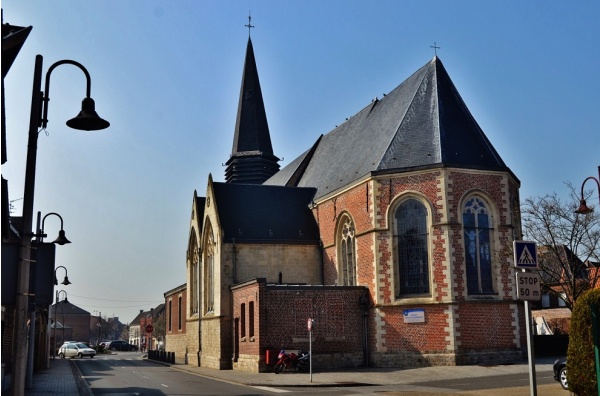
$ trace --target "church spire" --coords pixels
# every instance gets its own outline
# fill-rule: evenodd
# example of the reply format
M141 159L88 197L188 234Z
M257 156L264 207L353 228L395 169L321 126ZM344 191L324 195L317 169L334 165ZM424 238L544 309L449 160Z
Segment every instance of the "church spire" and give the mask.
M232 152L230 157L226 164L225 177L227 183L261 184L278 171L280 167L278 163L279 159L273 153L267 119L262 96L252 43L249 36L247 47L238 107Z

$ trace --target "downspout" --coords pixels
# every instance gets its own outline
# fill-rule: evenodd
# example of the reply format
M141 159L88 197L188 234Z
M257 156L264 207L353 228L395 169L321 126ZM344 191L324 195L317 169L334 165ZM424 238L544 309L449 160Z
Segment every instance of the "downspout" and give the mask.
M198 268L196 276L197 278L196 282L197 286L196 288L198 309L197 316L198 314L198 342L197 359L197 363L198 367L201 367L201 352L202 348L201 325L201 314L202 310L201 297L201 275L202 269L201 271L203 261L202 250L201 245L198 249L199 260L198 264Z
M240 344L237 342L238 332L238 319L234 318L231 324L232 326L232 347L231 351L232 355L232 369L234 364L238 361L237 357L239 353L238 349ZM237 284L237 272L236 253L235 238L232 238L232 269L233 285ZM233 318L234 308L233 294L230 285L229 289L230 297L230 311Z
M237 282L237 267L235 239L236 238L232 238L232 262L233 266L232 270L233 274L233 284L236 284Z
M363 332L364 336L363 355L363 365L368 368L369 366L369 347L368 342L369 338L368 331L368 320L370 304L368 295L366 289L359 299L359 305L362 311L363 317Z
M321 256L320 264L321 268L321 283L324 287L325 284L324 273L324 252L323 241L321 240L319 241Z

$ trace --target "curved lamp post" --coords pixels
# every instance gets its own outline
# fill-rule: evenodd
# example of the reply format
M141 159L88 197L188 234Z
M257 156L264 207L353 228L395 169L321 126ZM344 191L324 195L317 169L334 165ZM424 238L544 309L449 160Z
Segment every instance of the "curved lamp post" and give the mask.
M590 308L592 317L592 328L594 343L594 348L595 364L598 394L600 395L600 377L600 337L598 334L600 330L600 307L596 304L591 304ZM587 181L594 180L598 189L599 197L600 202L600 166L598 166L598 178L591 176L586 178L583 182L581 188L580 207L574 212L578 214L587 214L593 212L593 208L588 207L584 195L584 187Z
M600 165L598 168L598 178L596 178L592 176L586 178L583 182L581 188L581 193L580 204L579 208L575 211L575 213L580 214L585 214L589 213L593 211L593 209L588 207L586 203L586 199L584 197L584 187L587 181L592 180L594 180L598 188L599 192L599 202L600 200Z
M64 290L59 290L61 291L56 291L55 303L54 316L54 339L53 358L54 358L56 351L56 335L57 317L57 313L60 295L63 292L65 296L63 301L68 303L67 294L68 293ZM63 344L64 342L64 307L62 310L62 324L61 324L63 336L62 337Z
M54 312L54 346L52 350L52 358L55 359L56 347L56 317L58 305L59 296L60 292L65 292L65 301L67 301L66 291L62 290L60 291L56 291L56 295L55 302L56 306ZM54 285L58 285L58 281L56 273L59 268L63 268L65 271L65 277L62 283L60 284L67 285L71 284L68 278L67 271L66 267L62 266L57 266L54 272Z
M58 285L58 280L56 276L56 272L59 268L63 268L65 271L65 277L62 283L60 284L67 285L71 284L71 283L68 278L67 269L63 266L57 266L54 272L54 285Z
M35 62L28 136L28 144L24 188L21 236L22 240L21 244L17 285L15 335L13 346L13 360L12 386L14 395L24 395L25 391L28 349L27 332L27 317L30 293L29 288L31 255L33 210L38 133L38 128L45 128L47 124L47 118L49 98L49 84L51 72L57 67L64 64L74 65L84 72L87 83L86 96L83 100L81 112L73 119L67 121L67 126L81 130L98 130L106 128L110 125L107 121L100 118L95 111L94 102L90 97L91 81L89 73L80 63L70 60L59 61L50 66L46 74L45 92L41 91L43 57L37 54ZM28 385L33 385L31 380Z
M43 239L48 236L44 231L45 220L48 216L52 215L57 216L60 220L61 227L59 233L58 237L52 242L61 246L65 244L72 243L66 237L65 232L63 228L63 220L61 216L57 213L53 212L46 214L43 218L41 224L41 229L40 226L40 222L41 212L38 211L37 218L37 232L36 236L38 237L40 242L43 242Z

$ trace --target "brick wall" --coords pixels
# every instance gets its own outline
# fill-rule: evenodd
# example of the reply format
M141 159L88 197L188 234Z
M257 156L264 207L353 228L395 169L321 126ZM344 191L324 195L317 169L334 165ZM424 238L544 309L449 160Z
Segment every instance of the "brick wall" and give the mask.
M51 306L50 314L50 318L53 322L55 320L54 311L55 307L57 309L56 314L56 320L64 326L66 326L65 332L67 332L69 328L71 332L70 337L72 338L67 338L67 333L65 333L65 340L89 342L90 334L90 329L89 325L91 317L89 313L81 313L80 309L76 307L76 313L70 313L74 306L71 304L63 304L62 302L57 305ZM59 344L62 336L62 330L59 326L57 329L57 339Z
M320 203L313 211L318 221L324 246L324 270L325 284L332 284L338 279L336 233L340 216L347 215L354 221L357 238L357 284L369 287L375 309L370 316L369 333L371 360L376 365L402 367L406 365L433 364L459 364L496 358L502 362L520 356L522 341L522 305L515 303L511 250L513 233L520 235L518 183L506 174L500 173L452 169L436 169L372 178ZM417 298L397 298L397 262L393 237L393 211L400 200L408 196L422 200L429 209L430 295ZM472 194L482 195L490 203L493 220L494 266L495 295L477 296L468 295L466 287L464 236L462 225L462 207L464 200ZM413 307L424 308L426 320L424 324L404 323L402 310ZM488 334L493 334L494 342L488 340Z
M364 329L363 314L358 302L365 291L364 287L278 285L268 284L262 279L255 281L251 281L233 288L234 312L234 320L236 331L234 353L234 368L252 371L266 371L265 356L267 349L277 353L280 349L309 351L309 333L307 329L307 318L314 318L312 340L313 356L313 364L327 363L327 367L353 367L362 363L362 356L364 341ZM252 334L252 322L250 318L250 304L254 305L254 329Z

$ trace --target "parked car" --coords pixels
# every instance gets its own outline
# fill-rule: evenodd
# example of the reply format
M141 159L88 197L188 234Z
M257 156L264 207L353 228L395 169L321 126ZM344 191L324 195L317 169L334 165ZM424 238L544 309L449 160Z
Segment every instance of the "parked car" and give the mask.
M105 347L109 349L109 350L116 351L137 351L138 349L137 345L129 344L128 342L121 340L114 340L116 341L112 341Z
M60 347L59 351L59 355L61 358L70 357L77 357L81 358L88 355L91 359L95 356L96 352L95 350L82 343L65 343Z
M567 379L567 370L566 363L567 363L566 359L559 359L554 362L553 369L554 375L554 379L559 382L563 389L567 390L569 389Z

